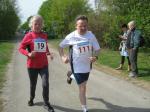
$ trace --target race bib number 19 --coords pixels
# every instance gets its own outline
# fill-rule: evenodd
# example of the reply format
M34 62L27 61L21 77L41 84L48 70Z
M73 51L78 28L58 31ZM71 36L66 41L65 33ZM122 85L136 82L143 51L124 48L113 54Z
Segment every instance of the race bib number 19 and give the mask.
M46 52L46 41L43 39L37 38L39 39L35 39L34 42L34 51L39 52Z

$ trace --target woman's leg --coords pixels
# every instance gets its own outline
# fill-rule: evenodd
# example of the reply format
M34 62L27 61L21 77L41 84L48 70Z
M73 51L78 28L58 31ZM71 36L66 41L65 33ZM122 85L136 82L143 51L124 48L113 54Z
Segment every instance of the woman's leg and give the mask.
M42 79L43 95L44 103L47 104L49 103L49 76L48 67L46 67L40 70L40 75Z
M44 104L44 108L50 112L55 112L53 108L50 104L49 99L49 77L48 66L45 67L40 70L40 75L42 79L43 94Z
M121 56L121 61L119 67L116 68L116 70L121 70L124 64L125 58L125 56Z
M130 56L127 56L128 64L128 71L131 71L131 63L129 57Z
M124 65L125 60L125 56L121 56L121 64Z
M129 59L129 55L128 57L127 55L128 65L131 65L131 63Z
M38 74L38 70L36 69L28 68L28 72L30 81L30 101L28 103L29 106L32 106L33 104L33 100L35 96L36 85L37 83Z

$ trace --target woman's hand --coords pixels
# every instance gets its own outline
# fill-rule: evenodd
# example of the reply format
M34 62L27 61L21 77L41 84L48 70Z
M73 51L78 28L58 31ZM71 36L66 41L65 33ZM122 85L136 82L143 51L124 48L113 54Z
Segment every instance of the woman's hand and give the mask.
M29 55L26 55L30 58L34 58L36 53L37 52L33 51L27 54Z
M53 53L49 53L51 54L49 56L52 61L54 58Z
M122 35L118 35L120 36L118 37L122 39Z
M55 59L54 58L53 53L47 52L47 56L50 57L51 60Z

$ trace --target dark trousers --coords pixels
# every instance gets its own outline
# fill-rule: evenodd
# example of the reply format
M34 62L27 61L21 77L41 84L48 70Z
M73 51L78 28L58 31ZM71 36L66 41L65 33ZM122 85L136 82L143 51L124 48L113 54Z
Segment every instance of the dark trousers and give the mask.
M48 103L49 101L49 78L48 67L45 67L40 69L28 68L28 72L30 81L30 100L33 100L35 96L36 85L37 83L38 74L40 74L42 80L43 94L42 92L44 103Z
M134 75L138 75L138 70L137 63L138 49L130 49L129 52L129 57L131 64L131 70Z
M123 65L125 61L125 56L121 56L121 64ZM128 64L129 65L131 65L129 58L129 56L127 56Z

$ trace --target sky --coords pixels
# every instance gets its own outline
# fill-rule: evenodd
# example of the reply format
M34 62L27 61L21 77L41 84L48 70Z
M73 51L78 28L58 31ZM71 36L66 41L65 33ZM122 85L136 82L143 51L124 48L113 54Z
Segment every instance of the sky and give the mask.
M19 9L19 15L21 19L22 22L25 22L29 16L30 17L32 15L33 15L37 14L38 10L42 4L44 2L42 1L46 1L44 0L17 0L17 2Z
M40 7L44 1L47 1L45 0L17 0L17 4L19 8L19 15L21 19L21 21L22 23L26 21L28 17L33 16L31 15L36 15ZM94 0L89 0L89 3L93 4Z

